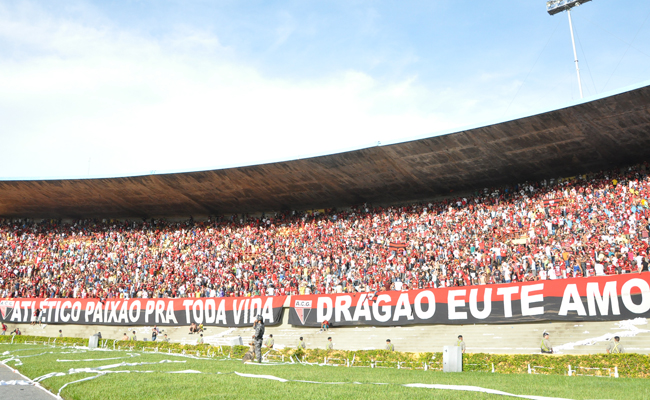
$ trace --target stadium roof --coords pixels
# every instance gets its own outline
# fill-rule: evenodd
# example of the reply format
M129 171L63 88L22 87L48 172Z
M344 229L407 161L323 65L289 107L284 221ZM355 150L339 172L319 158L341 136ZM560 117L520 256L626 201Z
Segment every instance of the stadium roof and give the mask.
M434 197L455 192L594 171L650 160L650 86L646 86L564 108L518 119L433 137L317 157L250 166L195 172L98 179L0 181L0 216L29 218L193 216L263 211L349 206L362 203L394 203Z

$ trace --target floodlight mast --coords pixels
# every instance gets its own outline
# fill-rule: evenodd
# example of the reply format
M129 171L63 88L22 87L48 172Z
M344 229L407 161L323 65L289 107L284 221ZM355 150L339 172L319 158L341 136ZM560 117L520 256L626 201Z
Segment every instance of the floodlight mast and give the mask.
M580 95L580 98L583 99L583 92L582 88L581 81L579 66L576 49L575 44L574 35L572 25L572 21L570 11L570 9L567 9L567 12L569 21L571 36L572 43L574 55L574 59L576 68L578 82Z
M550 0L546 2L547 11L550 15L554 15L563 11L567 11L569 22L572 44L577 75L580 95L581 100L583 97L583 92L581 82L579 66L575 44L572 22L570 11L571 8L578 6L592 0Z

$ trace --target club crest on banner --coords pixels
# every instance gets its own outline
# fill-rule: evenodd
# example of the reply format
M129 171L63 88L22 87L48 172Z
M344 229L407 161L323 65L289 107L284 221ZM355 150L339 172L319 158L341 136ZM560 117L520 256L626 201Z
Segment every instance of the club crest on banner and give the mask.
M8 312L10 313L13 309L14 305L14 301L12 300L4 300L0 301L0 315L1 313L3 319L7 319Z
M306 320L311 312L312 302L311 300L296 300L294 304L294 309L300 320L304 326Z

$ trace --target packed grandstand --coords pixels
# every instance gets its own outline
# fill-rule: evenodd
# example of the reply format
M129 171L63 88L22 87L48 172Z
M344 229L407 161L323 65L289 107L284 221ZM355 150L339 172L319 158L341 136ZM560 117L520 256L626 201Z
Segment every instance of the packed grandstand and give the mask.
M69 223L58 221L3 220L0 224L0 297L83 298L227 297L381 291L491 284L637 272L647 268L650 179L646 163L631 167L555 180L530 182L499 188L483 189L470 195L402 206L373 206L365 204L342 210L295 211L255 217L238 215L180 222L160 220L81 220Z

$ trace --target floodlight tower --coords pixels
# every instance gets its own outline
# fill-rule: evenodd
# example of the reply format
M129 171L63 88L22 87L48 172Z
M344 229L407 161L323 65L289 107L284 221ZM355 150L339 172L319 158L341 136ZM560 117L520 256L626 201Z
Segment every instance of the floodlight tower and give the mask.
M576 50L571 18L570 9L574 7L590 1L592 0L549 0L546 4L547 12L551 15L559 13L563 11L567 11L568 15L572 43L577 74L580 94L581 99L583 98L583 94L580 76L580 72L578 62L577 54Z

